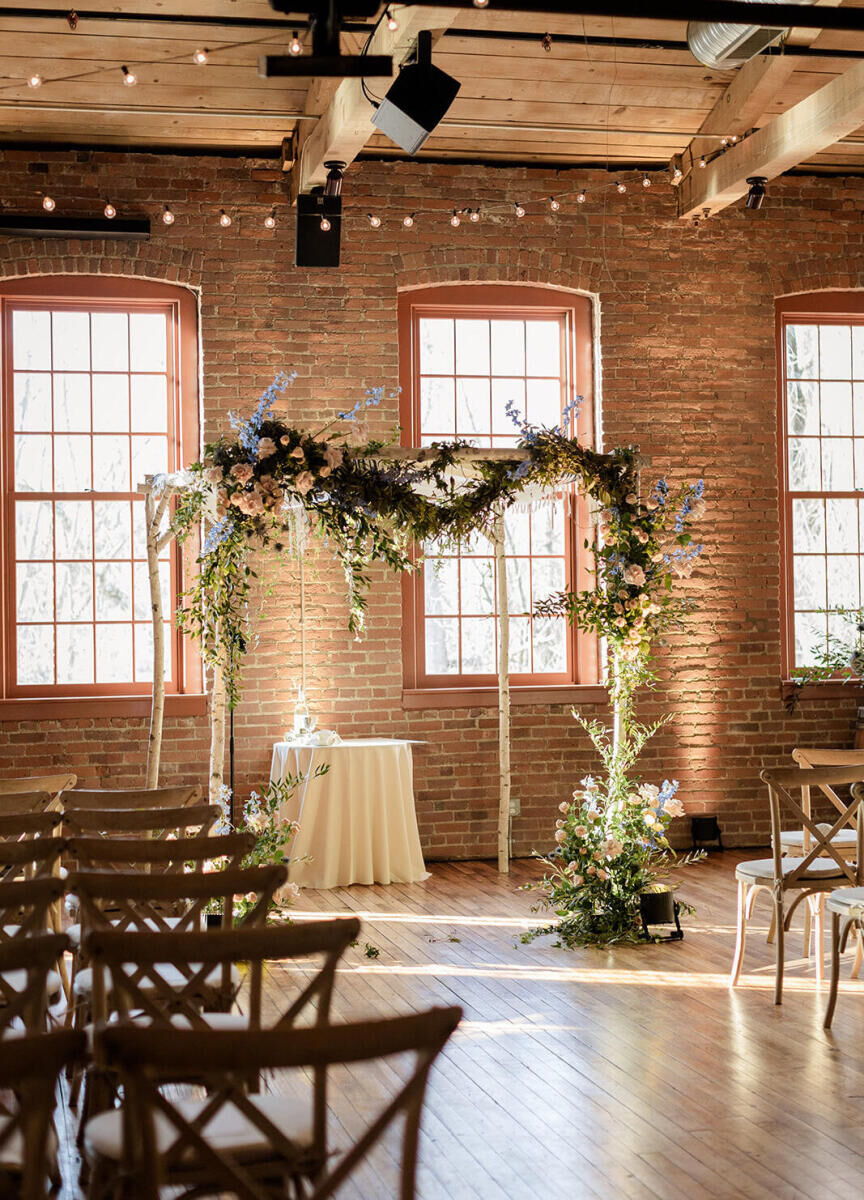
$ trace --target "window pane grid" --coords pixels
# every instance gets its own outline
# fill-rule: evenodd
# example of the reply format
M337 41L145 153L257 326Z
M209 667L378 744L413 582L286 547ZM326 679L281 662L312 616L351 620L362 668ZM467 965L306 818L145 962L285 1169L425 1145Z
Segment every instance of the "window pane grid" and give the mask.
M826 321L802 319L785 325L784 383L786 408L788 495L792 535L791 567L793 666L807 666L828 649L830 635L838 636L852 648L855 637L854 623L844 622L837 609L860 609L864 595L864 497L864 326L849 320Z
M458 437L479 446L502 447L515 445L520 434L507 412L508 406L529 423L547 426L560 424L569 384L565 351L565 322L560 315L532 317L419 317L415 329L418 351L417 387L421 446ZM428 547L423 582L425 669L429 676L489 676L498 671L497 577L493 546L480 537L453 553ZM570 667L567 631L562 619L531 621L535 602L566 585L569 563L565 533L565 500L544 505L545 543L534 534L538 519L523 511L507 513L505 555L510 613L510 670L513 675L563 677Z
M143 500L134 489L144 475L168 469L171 440L171 321L164 307L152 310L35 309L24 306L12 308L12 378L15 457L12 489L15 497L17 683L21 686L101 685L146 683L152 676L152 626L149 616ZM170 614L171 563L168 549L161 554L160 571L165 612ZM172 678L173 637L166 621L166 677Z

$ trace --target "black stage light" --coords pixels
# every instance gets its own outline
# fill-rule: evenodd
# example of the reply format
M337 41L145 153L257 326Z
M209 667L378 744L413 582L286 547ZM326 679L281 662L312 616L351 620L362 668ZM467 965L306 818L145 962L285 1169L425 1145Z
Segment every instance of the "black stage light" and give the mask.
M296 267L325 268L339 267L340 259L342 199L341 195L342 181L346 163L330 161L323 164L329 169L325 189L297 196L295 255Z
M275 11L293 14L308 10L311 35L311 54L305 52L295 32L289 54L262 56L259 61L259 75L266 78L281 77L392 77L392 57L385 55L342 55L340 47L340 29L346 18L371 18L377 14L379 6L378 0L310 0L299 6L289 0L269 0Z
M461 86L459 82L431 63L431 34L427 29L419 33L416 61L403 67L373 116L372 123L386 134L408 154L415 154L423 145L450 107Z
M756 210L761 208L766 194L767 177L748 177L746 181L750 187L746 199L746 208Z

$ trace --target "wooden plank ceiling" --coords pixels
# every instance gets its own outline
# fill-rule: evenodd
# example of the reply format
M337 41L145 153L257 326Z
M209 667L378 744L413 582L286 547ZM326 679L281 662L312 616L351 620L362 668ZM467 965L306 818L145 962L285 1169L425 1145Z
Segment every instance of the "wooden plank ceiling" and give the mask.
M116 0L87 0L86 11L73 31L55 0L37 0L26 14L0 3L0 145L114 146L277 155L284 137L322 110L307 103L307 81L260 78L258 56L286 52L295 22L273 11L266 0L174 0L126 5L119 16ZM450 159L660 168L684 152L736 73L706 69L684 49L629 45L601 45L591 39L685 42L684 22L551 16L538 3L532 15L465 8L435 45L435 63L461 81L462 88L447 117L426 144L420 156ZM762 125L841 74L850 60L811 56L800 59L753 124ZM863 127L801 164L812 171L864 171ZM864 51L864 35L822 32L810 48ZM399 148L371 127L366 153L402 158ZM365 39L361 31L343 35L345 52L357 52ZM205 66L195 66L192 54L201 47L209 53ZM136 87L124 86L123 65L138 77ZM38 89L26 84L33 73L43 77ZM864 7L864 0L844 0L845 7ZM551 48L542 47L545 33L551 34Z

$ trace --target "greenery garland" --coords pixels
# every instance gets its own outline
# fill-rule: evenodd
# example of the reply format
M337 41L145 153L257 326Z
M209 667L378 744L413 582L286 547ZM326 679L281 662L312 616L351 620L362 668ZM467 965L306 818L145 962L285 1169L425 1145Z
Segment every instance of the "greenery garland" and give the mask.
M333 549L345 568L349 597L349 628L358 635L364 628L369 565L381 561L398 573L414 569L410 543L437 539L456 544L478 529L490 529L496 513L510 506L528 486L579 479L585 492L600 503L614 505L636 486L635 454L628 448L601 455L564 434L575 404L564 413L561 428L536 430L521 424L521 444L529 457L476 462L477 478L456 482L450 472L469 442L437 443L410 463L379 456L386 444L369 439L363 411L382 402L385 389L373 388L353 408L313 434L299 429L273 413L275 401L295 377L281 374L261 396L253 413L245 420L232 415L233 436L207 445L204 458L185 471L173 522L174 533L182 542L204 520L208 527L198 562L199 571L185 595L179 618L182 629L200 642L205 659L223 667L230 706L238 702L241 664L247 641L246 612L255 574L249 562L249 550L272 547L280 551L292 537L299 507Z

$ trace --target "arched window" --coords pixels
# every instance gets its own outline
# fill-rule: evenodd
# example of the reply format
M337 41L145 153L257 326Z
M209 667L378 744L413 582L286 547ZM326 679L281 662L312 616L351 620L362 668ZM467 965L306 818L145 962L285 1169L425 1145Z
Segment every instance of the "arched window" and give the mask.
M44 276L22 281L0 281L0 336L3 431L2 479L3 529L3 700L128 696L149 692L152 671L152 639L142 495L136 490L146 475L179 468L198 454L197 318L194 294L178 286L115 277ZM172 620L181 583L179 550L170 544L160 564L166 625L168 691L186 691L192 683Z
M812 665L825 651L847 645L850 652L857 640L855 613L864 603L864 292L831 291L787 297L778 301L778 357L783 565L784 672Z
M400 296L400 365L403 444L420 446L461 437L484 447L515 446L519 433L507 410L526 416L530 423L543 426L559 425L566 405L576 394L585 397L578 415L578 435L586 444L594 444L591 303L589 298L542 287L458 285L406 291ZM506 517L506 548L510 621L510 669L513 686L559 688L583 682L597 683L597 651L595 639L582 636L562 619L531 619L537 602L566 587L586 586L583 540L588 529L577 498L568 495L530 511L513 510ZM426 545L424 570L406 581L404 592L405 689L443 693L493 687L496 679L498 641L495 566L492 547L486 538L476 537L458 550Z

